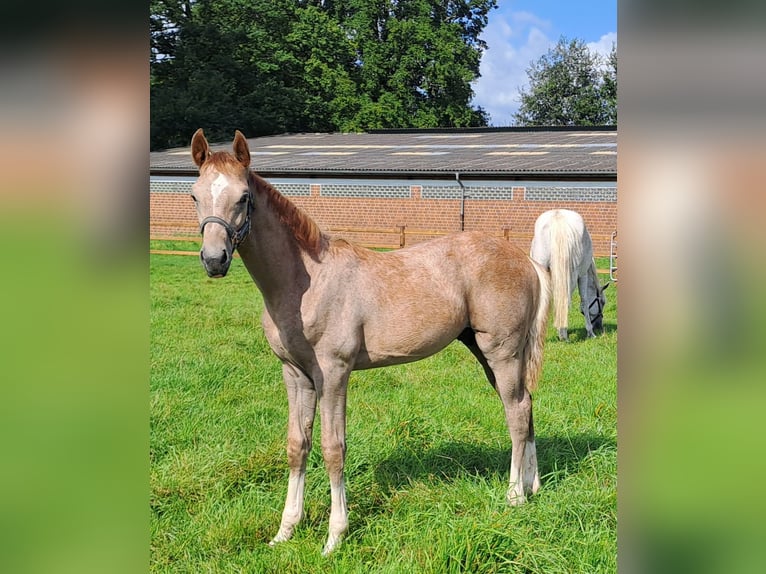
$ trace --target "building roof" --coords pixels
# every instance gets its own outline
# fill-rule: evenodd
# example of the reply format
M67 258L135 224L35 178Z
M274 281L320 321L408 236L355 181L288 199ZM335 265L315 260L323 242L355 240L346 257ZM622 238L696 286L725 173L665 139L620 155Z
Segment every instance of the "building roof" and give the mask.
M615 180L617 172L617 127L549 128L491 128L400 130L383 130L364 133L306 133L269 136L248 139L252 160L251 167L265 177L447 177L454 178L456 172L463 176L485 178L521 179L560 178ZM189 147L150 153L150 173L160 175L197 175L197 170L192 160ZM231 141L210 145L213 150L231 149Z

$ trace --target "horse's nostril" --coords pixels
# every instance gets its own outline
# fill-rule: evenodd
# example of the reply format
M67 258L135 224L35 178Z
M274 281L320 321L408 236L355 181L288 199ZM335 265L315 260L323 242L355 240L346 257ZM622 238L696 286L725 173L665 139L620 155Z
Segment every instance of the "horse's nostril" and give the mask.
M228 253L224 250L222 255L221 262L222 264L226 264L228 260Z

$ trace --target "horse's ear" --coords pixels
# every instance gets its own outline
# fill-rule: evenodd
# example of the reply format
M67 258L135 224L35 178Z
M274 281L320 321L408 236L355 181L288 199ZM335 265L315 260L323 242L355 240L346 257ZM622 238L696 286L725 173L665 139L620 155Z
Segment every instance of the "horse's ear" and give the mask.
M245 168L249 168L251 158L246 138L239 130L236 130L233 145L234 153L236 158Z
M608 287L611 285L611 281L607 281L601 288L601 292L605 291L607 287Z
M192 157L195 164L200 168L210 156L210 150L202 128L200 128L194 133L191 144Z

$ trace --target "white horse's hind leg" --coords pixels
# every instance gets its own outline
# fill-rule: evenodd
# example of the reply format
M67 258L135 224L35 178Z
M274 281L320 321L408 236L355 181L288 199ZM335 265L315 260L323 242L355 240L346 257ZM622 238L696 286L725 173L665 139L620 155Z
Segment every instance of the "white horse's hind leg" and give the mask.
M290 473L286 499L279 531L270 542L271 546L287 540L292 536L294 528L303 516L306 461L311 448L313 424L316 406L316 394L312 381L297 369L285 363L283 367L283 376L287 390L289 407L287 451Z

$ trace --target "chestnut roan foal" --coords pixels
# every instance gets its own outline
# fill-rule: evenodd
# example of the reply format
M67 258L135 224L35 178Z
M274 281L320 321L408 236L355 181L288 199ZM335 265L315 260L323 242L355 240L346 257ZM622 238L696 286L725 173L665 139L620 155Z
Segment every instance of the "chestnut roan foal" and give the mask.
M200 174L192 189L203 237L200 258L209 277L225 277L235 248L264 299L262 325L272 350L280 360L289 404L287 455L290 472L281 524L271 544L288 540L302 516L307 455L312 447L312 430L317 404L321 418L321 447L331 486L329 533L323 553L332 552L349 526L344 480L346 395L350 371L415 361L434 354L458 338L477 358L503 403L512 446L508 503L519 504L540 487L533 423L531 394L540 374L550 295L546 272L509 241L475 232L458 233L391 252L376 252L324 234L316 223L267 182L250 170L250 155L246 139L237 130L232 152L211 151L201 129L192 136L192 155Z

